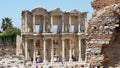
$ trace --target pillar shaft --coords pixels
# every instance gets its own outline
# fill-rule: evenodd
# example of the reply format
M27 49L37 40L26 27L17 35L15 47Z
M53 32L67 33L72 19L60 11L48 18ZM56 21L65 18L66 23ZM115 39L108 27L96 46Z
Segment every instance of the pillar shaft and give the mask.
M80 26L81 21L80 20L80 15L78 18L78 32L80 32L81 31Z
M27 61L28 57L28 41L29 40L25 39L25 58Z
M62 32L64 32L64 15L62 15Z
M51 27L50 32L53 32L53 16L51 14Z
M87 14L86 12L84 18L85 16L84 28L85 26L85 33L87 33L87 26L85 25L88 25L87 20Z
M33 32L35 32L35 15L33 15Z
M87 16L85 19L84 25L85 29L85 33L87 33L87 26L85 25L89 25L87 23Z
M44 17L43 15L44 19L43 22L44 20L43 25L43 32L45 32L45 25L46 21L45 20L45 15Z
M69 32L71 32L71 16L69 16Z
M71 42L71 38L69 41L70 48L69 51L69 61L72 61L72 49Z
M25 15L25 32L29 31L28 30L27 21L27 12Z
M33 63L36 63L36 51L35 53L36 49L36 39L34 37L33 43L34 47L34 51L33 54L34 52L33 57Z
M53 43L53 39L51 39L51 62L53 62L53 56L54 48Z
M43 39L43 62L46 62L46 41L47 40Z
M78 43L79 51L79 61L78 59L79 62L82 61L82 56L81 53L82 55L81 51L82 53L81 49L82 51L81 44L81 39L78 39Z
M64 39L62 39L62 62L66 61L65 60L65 48L64 43Z

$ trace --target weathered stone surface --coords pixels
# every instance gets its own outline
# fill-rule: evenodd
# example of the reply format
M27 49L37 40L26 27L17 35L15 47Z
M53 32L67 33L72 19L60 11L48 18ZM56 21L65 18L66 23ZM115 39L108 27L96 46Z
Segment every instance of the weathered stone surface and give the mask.
M21 28L22 26L21 33L21 38L18 37L17 42L18 42L17 51L17 56L19 52L20 54L20 47L22 44L22 51L21 53L25 56L25 60L29 60L33 62L33 64L37 63L41 63L39 65L40 68L45 67L43 68L47 68L51 66L53 68L60 68L61 66L61 64L64 68L68 68L65 66L75 67L75 68L84 67L89 67L89 63L84 63L85 59L85 54L86 42L85 44L86 36L86 30L87 12L81 12L75 9L72 9L74 10L68 12L60 10L60 8L57 8L53 10L49 11L43 8L36 8L31 11L26 10L22 11L22 23ZM22 43L21 45L20 42L22 39ZM79 67L76 67L77 65ZM85 65L87 64L87 66ZM35 68L34 66L33 68ZM74 61L76 62L73 62ZM57 66L58 65L60 66Z
M88 43L87 50L88 48L87 57L89 59L87 59L89 63L90 63L92 67L96 67L103 66L105 68L119 68L120 66L120 57L119 59L120 55L120 45L119 47L120 43L120 35L119 37L120 31L120 7L119 9L120 5L120 0L95 0L91 2L92 6L95 10L93 14L93 16L91 20L89 21L88 34Z

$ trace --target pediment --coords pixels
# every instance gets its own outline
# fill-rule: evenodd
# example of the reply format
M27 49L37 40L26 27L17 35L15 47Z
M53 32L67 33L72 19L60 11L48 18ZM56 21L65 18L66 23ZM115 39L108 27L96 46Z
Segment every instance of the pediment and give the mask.
M59 9L61 8L57 8L49 12L52 14L55 15L62 15L64 13Z
M75 9L70 12L71 13L81 13L77 10Z
M43 8L39 7L34 9L33 8L32 13L35 14L40 15L47 14L47 10Z

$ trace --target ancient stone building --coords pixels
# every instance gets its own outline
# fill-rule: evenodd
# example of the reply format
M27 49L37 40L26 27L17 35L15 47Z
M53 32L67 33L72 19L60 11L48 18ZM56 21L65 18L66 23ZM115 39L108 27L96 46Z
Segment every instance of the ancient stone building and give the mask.
M86 30L86 26L85 28L87 17L87 12L80 12L76 10L73 10L69 12L63 11L62 11L58 8L54 10L48 11L46 9L42 8L36 8L31 11L27 10L23 10L22 13L22 22L21 27L22 27L21 31L22 43L24 51L25 58L26 60L30 60L34 62L42 63L51 62L49 63L56 62L61 62L63 63L68 62L73 62L73 61L78 64L84 66L83 62L85 61L85 54L86 42L85 44L86 36L85 37Z
M92 17L93 18L89 20L88 34L87 47L86 53L87 61L91 64L91 68L120 68L120 0L94 0L91 2L93 9L94 7L94 12Z

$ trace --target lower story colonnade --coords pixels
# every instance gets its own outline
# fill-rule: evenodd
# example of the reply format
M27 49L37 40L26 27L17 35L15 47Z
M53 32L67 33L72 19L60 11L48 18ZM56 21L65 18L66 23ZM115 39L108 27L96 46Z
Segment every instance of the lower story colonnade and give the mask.
M85 60L85 39L80 38L80 37L75 38L71 37L73 38L69 37L52 37L54 36L49 37L45 37L45 36L41 38L37 37L39 36L36 36L32 37L25 37L23 44L24 44L24 51L25 59L28 60L34 61L32 62L35 63L41 63L52 62L50 63L55 62L62 62L62 63L66 62L70 62L75 61L80 62Z

